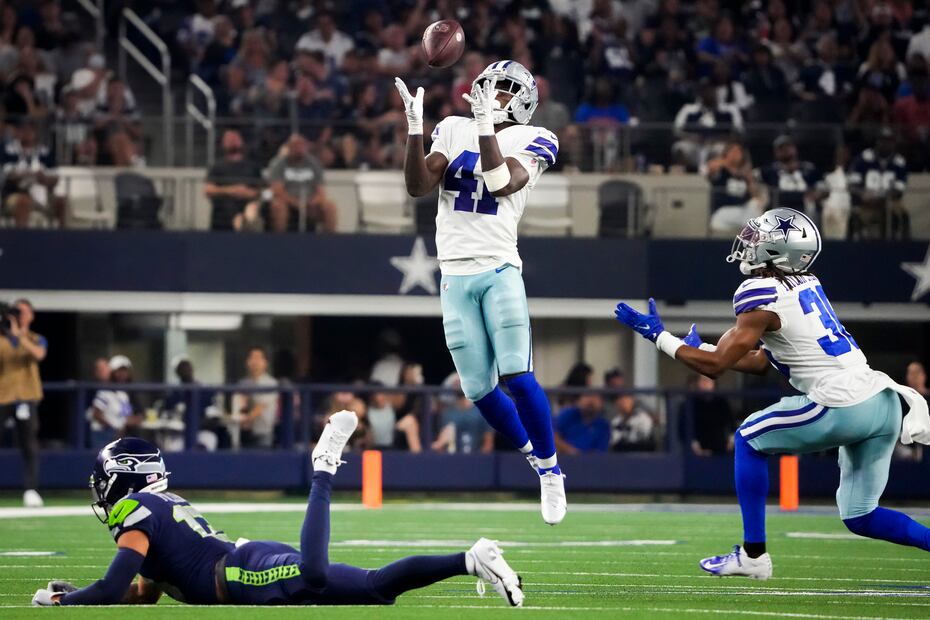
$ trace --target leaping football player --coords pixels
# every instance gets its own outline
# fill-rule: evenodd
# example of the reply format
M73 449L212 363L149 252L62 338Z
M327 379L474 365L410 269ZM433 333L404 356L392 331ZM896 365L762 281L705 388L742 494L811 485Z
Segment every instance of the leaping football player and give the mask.
M887 481L891 457L899 436L903 442L930 444L930 417L926 403L916 391L893 382L886 374L871 369L852 335L841 324L818 278L809 271L821 250L821 236L814 223L802 212L778 207L748 222L735 240L727 261L738 264L747 279L738 287L732 300L737 323L714 345L702 343L694 325L683 341L665 330L651 298L646 315L621 302L616 308L617 319L656 344L659 350L700 373L714 378L729 369L752 374L764 374L770 365L781 371L802 395L782 398L779 402L748 417L735 433L735 484L744 527L743 543L730 553L701 560L700 568L713 575L766 579L772 576L772 560L766 549L765 504L769 485L767 456L839 449L840 482L836 497L840 515L847 528L857 535L930 550L930 530L903 513L878 506ZM901 395L910 410L902 422Z
M241 540L234 545L183 498L167 491L168 473L158 448L141 439L123 438L108 445L98 454L91 478L95 512L110 529L118 550L104 578L80 590L68 582L54 581L36 592L32 602L36 606L70 605L155 604L164 591L178 601L196 604L267 605L390 605L403 593L459 575L474 575L488 583L512 606L522 606L523 599L520 578L506 563L496 542L482 538L467 552L445 555L407 557L379 569L367 570L342 564L330 564L328 557L331 485L344 448L357 425L356 413L344 411L333 414L312 453L313 479L305 518L300 535L300 550L279 542Z
M418 88L415 97L399 77L395 81L405 105L409 131L404 170L407 191L414 197L424 196L439 186L436 242L441 272L441 303L446 343L461 379L463 393L474 402L487 422L521 451L540 476L542 519L552 526L562 521L567 510L563 477L557 461L549 401L533 374L531 332L520 257L517 247L518 227L528 196L544 170L555 163L559 143L553 132L528 124L538 104L537 85L531 73L517 61L505 60L492 63L474 80L470 94L463 95L472 108L473 118L453 116L444 119L434 128L429 155L425 153L423 133L423 88ZM513 400L502 391L498 382L505 382Z

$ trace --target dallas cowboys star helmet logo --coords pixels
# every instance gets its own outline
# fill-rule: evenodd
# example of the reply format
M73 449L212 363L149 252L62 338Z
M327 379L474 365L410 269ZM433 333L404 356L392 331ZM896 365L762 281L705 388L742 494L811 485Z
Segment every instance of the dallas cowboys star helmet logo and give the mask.
M787 243L788 233L792 231L796 231L801 232L801 228L795 225L793 221L795 216L791 216L787 218L783 218L777 215L775 215L778 224L773 228L772 232L781 231L783 238Z

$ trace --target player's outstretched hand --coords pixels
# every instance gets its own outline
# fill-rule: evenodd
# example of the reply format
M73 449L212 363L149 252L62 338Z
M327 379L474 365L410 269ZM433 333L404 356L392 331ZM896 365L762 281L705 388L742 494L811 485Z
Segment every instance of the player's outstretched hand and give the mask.
M644 314L637 311L632 308L624 302L619 303L615 310L616 319L620 322L628 326L638 333L652 342L656 342L657 338L665 329L660 317L659 317L654 299L650 298L648 301L648 313Z
M408 134L413 135L422 135L423 131L423 106L424 90L421 86L417 88L415 96L411 94L407 86L401 78L395 76L395 85L403 101L408 124Z
M704 344L696 328L696 324L692 324L687 335L683 339L684 344L696 348L700 348L701 345Z
M38 589L32 599L32 606L53 606L58 605L58 602L51 597L57 596L57 594L47 589Z
M496 87L496 78L487 80L481 85L475 83L470 93L463 93L462 97L471 107L473 115L478 125L479 135L493 135L493 113L499 105L496 99L497 94Z

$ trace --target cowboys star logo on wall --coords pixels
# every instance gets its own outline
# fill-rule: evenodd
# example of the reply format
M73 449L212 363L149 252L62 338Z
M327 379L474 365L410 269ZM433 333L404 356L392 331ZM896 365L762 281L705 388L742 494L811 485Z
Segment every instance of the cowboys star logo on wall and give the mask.
M900 267L916 280L911 296L911 301L916 301L928 293L930 293L930 246L928 246L927 252L923 262L907 262L901 263Z
M404 295L419 286L432 295L436 295L438 291L435 277L435 273L439 265L437 258L428 255L423 237L417 237L409 256L397 256L389 258L392 266L402 272L403 276L398 293Z

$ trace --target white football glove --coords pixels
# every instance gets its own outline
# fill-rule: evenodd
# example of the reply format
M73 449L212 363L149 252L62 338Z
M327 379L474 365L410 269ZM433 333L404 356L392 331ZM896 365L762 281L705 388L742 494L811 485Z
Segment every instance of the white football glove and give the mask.
M901 435L901 443L906 444L917 443L930 445L930 415L925 401L921 400L908 401L910 408L909 412L903 419Z
M478 132L480 136L494 135L494 111L500 108L500 103L496 98L496 78L486 80L482 85L474 84L471 93L463 93L462 98L469 103L478 126Z
M32 606L55 606L59 605L58 600L53 600L52 596L58 596L58 594L47 589L38 589L32 599Z
M401 78L395 76L395 85L404 103L408 126L408 135L423 135L423 107L424 89L421 87L417 88L416 95L411 95L408 88Z
M61 580L53 580L48 583L47 588L52 594L63 593L69 593L78 590L78 587L70 582Z

